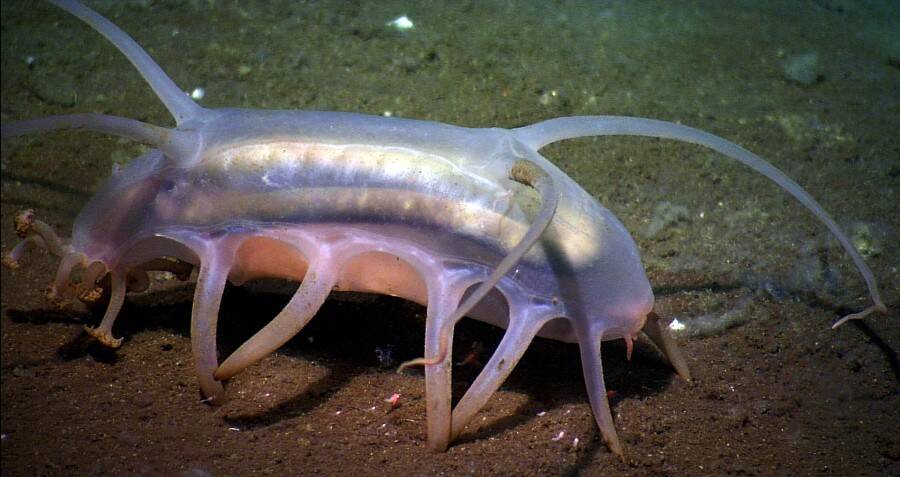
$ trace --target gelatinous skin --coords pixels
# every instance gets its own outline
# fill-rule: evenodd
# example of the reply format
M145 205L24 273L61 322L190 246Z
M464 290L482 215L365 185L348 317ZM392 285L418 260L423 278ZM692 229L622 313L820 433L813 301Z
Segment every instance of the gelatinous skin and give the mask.
M560 118L517 129L473 129L431 122L344 113L201 108L185 95L139 45L109 21L75 1L52 2L96 28L129 58L174 117L178 127L168 129L125 118L94 114L75 114L14 122L2 125L2 138L69 128L88 129L131 138L155 148L113 175L77 216L70 243L28 211L17 217L16 228L23 240L3 260L15 267L28 247L43 247L63 259L47 296L60 307L72 300L96 301L108 277L110 302L100 326L86 330L108 347L121 345L111 332L127 293L147 288L146 270L167 270L185 278L193 267L199 268L191 321L192 351L201 392L212 404L224 400L223 382L279 348L311 320L333 289L399 296L427 306L424 357L403 365L425 365L429 446L445 450L507 377L536 335L579 344L591 407L603 437L612 451L622 455L606 397L600 354L601 341L624 338L629 347L642 330L668 358L682 378L691 379L686 362L652 310L653 296L632 237L618 220L571 179L536 151L557 140L594 135L636 135L676 139L709 147L772 179L814 213L842 243L866 281L874 305L837 323L885 310L873 275L831 218L803 189L761 158L723 139L688 127L649 119L600 116ZM221 297L226 281L238 284L257 277L278 277L302 282L288 304L274 319L228 357L218 356L215 335ZM466 315L507 329L496 351L457 406L451 409L451 358L454 325Z

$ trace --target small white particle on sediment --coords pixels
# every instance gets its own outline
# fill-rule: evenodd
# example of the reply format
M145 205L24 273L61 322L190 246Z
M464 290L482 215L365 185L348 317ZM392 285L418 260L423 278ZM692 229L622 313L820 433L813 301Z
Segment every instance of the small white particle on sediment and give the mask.
M676 319L672 319L674 320L668 326L670 330L677 331L681 331L685 329L685 325Z
M201 100L205 97L205 92L204 88L199 87L195 87L190 94L191 98L195 100Z
M415 27L414 23L405 15L398 17L391 21L386 23L387 26L391 26L400 31L404 31L412 29Z
M558 98L559 94L557 90L550 90L542 93L539 99L539 103L544 106L547 106L554 102Z
M563 430L564 431L559 431L559 433L554 437L550 439L553 441L558 441L562 439L565 435L565 431Z

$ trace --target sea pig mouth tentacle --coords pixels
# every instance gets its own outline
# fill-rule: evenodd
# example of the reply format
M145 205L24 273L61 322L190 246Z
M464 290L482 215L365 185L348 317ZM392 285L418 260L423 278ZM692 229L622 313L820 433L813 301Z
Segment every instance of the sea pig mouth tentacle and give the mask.
M26 209L16 214L13 221L16 233L22 240L8 253L3 256L3 264L11 269L19 268L21 259L29 249L35 247L42 248L54 255L62 258L55 280L46 289L46 296L53 308L66 309L74 298L84 298L88 301L96 300L100 296L95 283L106 266L87 267L87 257L82 253L74 251L65 239L60 237L50 225L36 218L34 209Z
M187 262L165 258L156 258L132 267L116 267L113 271L103 260L90 260L84 253L74 250L67 239L60 237L50 225L38 219L33 208L17 212L13 220L16 233L22 240L3 256L2 265L12 269L20 269L22 259L30 249L39 248L61 258L55 279L46 289L46 299L54 309L67 309L77 300L88 304L98 302L107 292L110 296L110 301L100 325L96 327L85 326L85 331L105 346L118 348L123 340L112 336L112 326L123 304L126 292L141 292L149 288L150 281L146 271L155 270L172 272L179 280L187 280L194 266Z
M18 212L13 219L15 232L22 240L8 253L3 256L3 265L13 269L19 268L20 261L29 248L38 247L46 250L57 257L63 257L69 254L71 250L64 240L58 236L51 226L35 217L35 212L32 208Z

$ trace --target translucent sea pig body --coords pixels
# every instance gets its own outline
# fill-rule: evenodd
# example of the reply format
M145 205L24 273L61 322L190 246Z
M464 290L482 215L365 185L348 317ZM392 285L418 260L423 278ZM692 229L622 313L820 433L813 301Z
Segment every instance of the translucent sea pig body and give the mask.
M147 288L146 270L169 270L184 276L199 267L191 321L192 352L201 392L212 404L224 400L223 382L279 348L306 325L334 289L396 295L427 306L424 357L404 365L424 365L429 446L445 450L504 381L536 335L578 344L590 403L603 438L613 453L622 454L607 401L600 356L601 341L624 339L629 347L641 331L661 350L683 378L691 379L686 362L652 310L654 298L634 241L621 222L565 174L538 153L543 146L564 139L596 135L633 135L675 139L708 147L770 178L813 212L842 244L866 281L873 305L838 322L886 310L871 272L832 219L802 188L755 154L716 136L677 124L641 118L603 116L558 118L515 129L473 129L432 122L346 113L204 108L194 103L130 37L102 16L75 1L53 1L100 32L129 58L173 116L177 127L165 128L125 118L92 113L57 116L4 123L2 138L62 129L86 129L125 137L150 145L152 149L115 173L77 216L71 240L62 239L28 210L16 217L17 232L23 239L3 260L15 267L28 247L43 247L62 258L50 295L58 304L77 299L90 302L109 292L110 302L100 325L87 331L107 346L119 346L111 331L127 293ZM216 347L216 331L221 296L227 281L238 284L260 277L278 277L302 283L282 311L234 352L220 360ZM507 329L495 352L455 408L451 407L451 347L455 323L466 315Z

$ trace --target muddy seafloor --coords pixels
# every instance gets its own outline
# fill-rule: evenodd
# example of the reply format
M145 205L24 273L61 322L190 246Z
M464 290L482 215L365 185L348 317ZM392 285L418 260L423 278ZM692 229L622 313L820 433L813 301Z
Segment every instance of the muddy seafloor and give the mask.
M808 212L769 182L705 149L652 139L585 139L553 145L544 152L633 229L663 317L687 324L677 337L696 377L690 385L678 379L648 343L640 342L630 363L621 341L604 344L605 377L626 459L615 458L601 443L586 399L577 347L539 339L461 439L445 453L430 453L425 442L424 382L420 372L394 373L393 363L422 354L423 309L400 300L356 295L330 300L309 327L277 353L232 380L229 402L215 410L200 402L192 370L188 332L193 284L159 278L146 294L130 296L114 331L126 341L113 353L83 338L82 325L97 323L103 311L54 312L42 297L58 260L33 252L18 272L2 271L2 475L710 475L900 475L900 384L898 298L900 134L900 13L889 3L825 0L799 2L616 2L540 4L484 3L347 5L342 2L98 2L95 7L136 38L184 90L205 89L202 105L359 111L477 126L514 127L557 116L591 114L637 115L675 121L711 131L759 153L806 187L850 234L878 278L891 312L833 330L828 326L843 313L866 306L865 290L849 260ZM98 35L48 4L2 3L2 121L73 112L104 112L169 126L171 119L128 63ZM2 145L2 248L6 252L17 242L10 221L17 209L34 208L40 217L67 235L78 211L114 167L138 155L143 148L123 140L74 131L6 141ZM240 343L286 302L280 283L228 289L220 329L224 348ZM457 326L454 355L455 395L458 399L502 335L502 331L469 320ZM789 74L784 64L813 51L817 61ZM398 32L385 23L405 13L414 29ZM665 209L677 220L651 231ZM396 410L383 400L399 392Z

